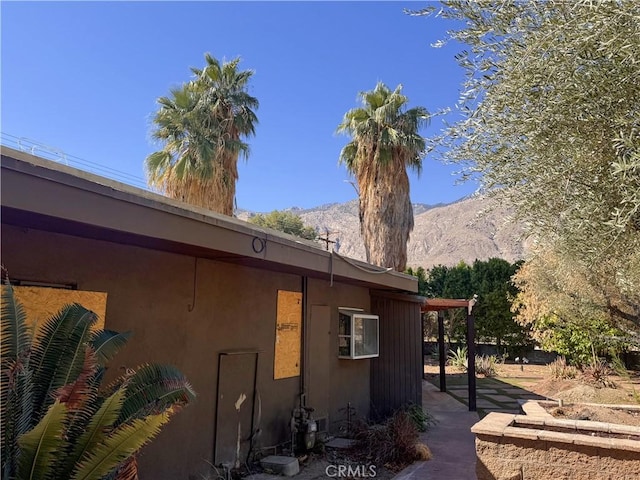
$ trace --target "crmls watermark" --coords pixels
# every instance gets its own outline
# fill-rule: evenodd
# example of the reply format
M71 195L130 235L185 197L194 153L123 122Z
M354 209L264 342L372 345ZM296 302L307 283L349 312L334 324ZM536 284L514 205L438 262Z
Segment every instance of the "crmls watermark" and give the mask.
M332 465L334 464L326 466L325 471L326 475L331 478L374 478L377 474L375 465Z

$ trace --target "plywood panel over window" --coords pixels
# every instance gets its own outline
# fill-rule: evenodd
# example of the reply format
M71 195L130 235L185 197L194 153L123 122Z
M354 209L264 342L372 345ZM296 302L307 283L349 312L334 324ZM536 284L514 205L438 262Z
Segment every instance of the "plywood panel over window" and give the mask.
M301 345L302 301L302 293L289 291L278 290L276 326L274 368L274 379L279 379L300 376Z
M27 318L27 324L30 326L35 325L36 327L40 325L46 320L60 311L62 307L68 304L78 303L97 314L98 318L94 328L104 328L104 322L106 311L107 293L59 288L28 286L13 286L15 298L23 305ZM3 291L7 287L3 285Z

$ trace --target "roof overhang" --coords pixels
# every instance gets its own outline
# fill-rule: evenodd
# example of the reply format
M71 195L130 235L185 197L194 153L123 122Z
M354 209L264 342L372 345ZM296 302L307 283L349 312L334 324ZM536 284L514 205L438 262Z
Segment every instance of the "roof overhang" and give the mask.
M160 195L6 147L2 147L1 177L2 209L2 223L83 237L103 240L230 262L249 266L365 286L380 290L417 293L417 279L412 276L384 269L323 250L314 244L274 230L259 228L241 220L216 214Z

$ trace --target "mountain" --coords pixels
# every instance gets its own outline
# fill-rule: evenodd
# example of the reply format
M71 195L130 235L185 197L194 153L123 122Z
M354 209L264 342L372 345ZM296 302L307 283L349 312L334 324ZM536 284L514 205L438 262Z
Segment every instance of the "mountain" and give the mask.
M439 264L451 266L462 260L471 264L475 259L485 260L492 257L498 257L512 262L524 258L529 243L524 240L522 227L511 220L509 209L497 204L491 199L484 197L472 197L449 204L430 205L414 204L414 227L408 246L408 265L413 267L422 266L426 268ZM344 203L332 203L309 209L291 208L289 210L299 215L305 224L317 228L321 236L325 237L328 230L330 240L339 240L339 253L348 257L365 260L365 254L359 230L358 207L357 199ZM238 214L239 218L247 219L251 212L244 211Z

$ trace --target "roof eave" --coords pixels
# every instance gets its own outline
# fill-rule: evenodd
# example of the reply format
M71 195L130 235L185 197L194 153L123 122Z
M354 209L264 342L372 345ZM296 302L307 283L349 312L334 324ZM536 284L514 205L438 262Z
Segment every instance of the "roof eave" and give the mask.
M144 190L22 152L2 147L2 194L3 222L10 218L14 223L28 220L43 225L58 224L74 234L94 237L98 235L107 240L127 242L134 238L138 244L188 253L192 251L214 258L241 259L255 267L277 266L278 270L302 272L324 278L334 278L342 281L363 284L379 289L417 292L417 280L411 276L335 255L298 238L269 229L261 229L241 220L221 215Z

